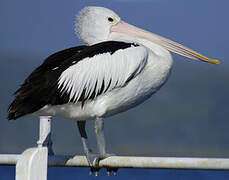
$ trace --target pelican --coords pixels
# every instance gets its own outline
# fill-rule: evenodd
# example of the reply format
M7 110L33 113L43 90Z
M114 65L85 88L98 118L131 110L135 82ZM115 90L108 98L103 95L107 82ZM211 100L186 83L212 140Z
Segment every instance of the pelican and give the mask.
M136 27L125 22L113 11L103 7L98 7L90 6L81 10L78 15L75 30L84 45L63 50L50 56L26 78L24 82L21 86L15 93L15 98L9 107L8 112L8 120L14 120L26 115L51 116L57 116L78 121L76 122L80 133L85 154L89 164L94 168L98 161L112 155L106 152L104 132L104 118L126 111L140 104L149 98L167 81L173 62L170 52L172 52L191 59L216 64L221 63L217 60L210 59L182 45L142 29ZM94 154L89 146L85 128L86 120L95 120L94 128L98 146L99 154Z

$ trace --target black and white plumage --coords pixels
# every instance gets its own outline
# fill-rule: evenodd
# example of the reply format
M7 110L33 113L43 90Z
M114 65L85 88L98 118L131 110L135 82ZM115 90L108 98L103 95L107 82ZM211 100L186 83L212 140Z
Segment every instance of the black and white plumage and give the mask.
M54 54L50 56L37 68L26 78L24 82L21 86L14 94L16 96L14 100L9 107L8 112L9 110L8 117L9 120L18 118L25 115L30 114L40 109L46 105L49 104L55 105L59 104L63 104L68 102L68 95L61 95L57 88L57 81L59 73L53 70L65 62L68 59L77 54L88 46L78 46L61 51Z
M188 48L170 40L125 23L117 14L110 10L102 7L85 7L79 14L76 27L76 31L79 37L85 44L84 46L75 47L61 51L47 58L44 63L32 72L21 87L15 92L15 99L9 107L8 120L15 119L25 115L32 114L43 116L57 116L77 120L85 152L89 163L93 166L93 159L104 158L109 156L105 150L105 144L103 132L103 122L102 118L125 111L136 106L146 100L162 86L167 80L172 64L172 57L170 51L189 58L210 63L219 64L219 61L210 59ZM99 150L99 157L94 156L88 146L85 128L85 120L95 119L95 129Z
M80 46L67 49L54 54L47 58L41 66L34 70L15 93L16 97L12 104L10 105L9 110L8 119L15 119L27 114L33 113L39 110L46 105L62 105L71 102L75 103L78 102L82 103L82 108L85 101L94 99L100 94L108 92L115 88L124 86L129 81L141 72L146 62L146 58L144 58L144 53L146 53L140 46L134 43L129 43L114 41L108 41L106 42L100 43L90 46ZM134 64L128 61L127 54L132 51L139 57L139 61L135 61ZM98 61L100 62L99 71L94 71L97 65ZM141 54L135 52L142 51ZM120 59L120 53L123 53L121 57Z

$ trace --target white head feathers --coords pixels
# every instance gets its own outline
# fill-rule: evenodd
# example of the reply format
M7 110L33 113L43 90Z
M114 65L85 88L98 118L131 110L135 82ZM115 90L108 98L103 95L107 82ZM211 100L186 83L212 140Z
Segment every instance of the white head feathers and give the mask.
M75 27L75 31L81 40L86 44L90 45L104 41L108 40L109 35L111 27L120 21L120 17L115 13L111 10L107 9L108 8L89 6L91 7L86 7L80 11L79 15L77 17L77 21ZM111 22L109 21L109 18L111 18L115 21Z

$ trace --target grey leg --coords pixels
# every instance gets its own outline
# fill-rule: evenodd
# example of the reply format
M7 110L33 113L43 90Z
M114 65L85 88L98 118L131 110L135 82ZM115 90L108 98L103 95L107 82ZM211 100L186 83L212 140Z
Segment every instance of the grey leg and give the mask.
M99 152L99 160L97 162L98 164L100 159L101 160L111 156L114 156L114 154L110 154L106 153L106 148L104 132L104 122L103 118L96 118L94 126L94 128L96 136L97 144ZM117 168L107 168L107 174L109 176L113 170L114 174L115 176L117 172Z
M104 122L103 118L96 118L94 126L94 128L96 136L97 144L100 156L100 159L102 159L112 156L114 156L114 154L110 154L106 153L106 146L104 132Z
M106 147L105 143L104 128L104 120L101 118L96 118L94 126L94 130L96 135L97 144L100 156L103 157L106 153L106 149L105 151Z
M87 121L77 121L77 125L80 133L83 146L85 154L89 163L91 167L90 174L95 173L95 177L96 175L97 177L99 169L99 161L103 159L113 155L114 154L107 154L106 151L105 139L104 132L104 122L102 118L96 118L94 126L94 128L96 136L97 144L99 152L99 154L94 154L90 148L88 143L88 139L85 128L86 122ZM109 176L112 171L113 171L115 175L117 171L117 168L107 168L107 173Z
M88 139L85 128L86 122L87 121L77 121L77 125L80 133L83 146L85 154L88 155L90 153L92 153L92 151L89 146L88 143L87 139Z
M95 172L95 176L99 175L98 174L99 168L95 166L98 166L98 160L99 162L98 154L93 154L91 148L90 148L88 143L88 139L85 128L86 122L87 121L77 121L77 125L80 133L83 146L84 151L87 158L87 160L90 166L91 166L90 175L94 172Z

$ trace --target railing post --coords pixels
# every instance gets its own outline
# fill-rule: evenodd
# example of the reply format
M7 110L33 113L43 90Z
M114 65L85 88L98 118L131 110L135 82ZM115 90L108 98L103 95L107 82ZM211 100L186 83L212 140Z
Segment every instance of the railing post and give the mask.
M48 148L46 147L39 147L37 148L30 148L24 151L21 155L16 165L16 180L47 180L47 176L48 156Z
M52 148L51 131L51 116L41 116L40 119L40 123L39 140L37 141L38 147L36 148L30 148L24 151L17 162L16 167L16 180L47 180L48 157L48 155L54 155Z
M54 155L53 149L52 148L51 131L51 118L53 117L49 116L40 116L40 127L39 136L39 140L37 141L38 147L48 147L48 154L50 155Z

